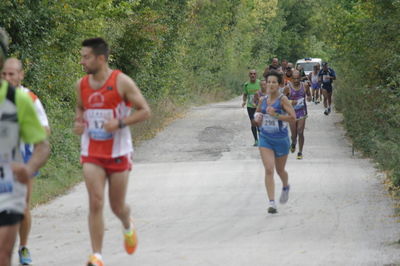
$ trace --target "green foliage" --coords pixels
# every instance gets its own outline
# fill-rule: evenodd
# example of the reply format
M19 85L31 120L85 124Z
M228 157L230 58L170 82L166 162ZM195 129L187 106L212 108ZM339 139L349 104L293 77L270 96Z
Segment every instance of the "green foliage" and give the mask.
M247 69L252 68L263 68L276 49L283 25L277 11L278 0L265 1L261 0L179 0L175 1L161 0L100 0L96 1L68 0L53 1L41 0L2 0L0 4L0 12L8 15L0 17L0 25L6 28L12 39L10 54L22 60L26 74L24 85L30 88L39 96L47 111L51 125L52 131L50 138L52 153L50 160L41 172L41 178L48 186L37 192L39 203L41 195L45 198L59 192L58 187L67 187L81 179L77 175L79 168L79 138L73 135L71 131L74 116L75 98L75 82L84 74L79 63L80 42L88 37L103 36L108 40L112 51L110 61L112 67L119 68L135 79L147 99L155 106L166 102L170 105L185 106L189 103L198 103L203 102L202 98L209 100L210 95L219 100L240 92L241 85L247 78ZM144 128L149 128L150 122L144 124ZM64 169L55 171L58 167Z
M336 106L343 112L347 129L356 146L361 149L369 156L375 158L382 168L391 171L393 183L398 186L400 185L399 145L400 141L400 88L400 75L398 71L400 64L400 57L398 53L400 46L400 29L398 25L398 19L400 15L400 1L379 1L375 0L367 1L351 1L337 0L330 1L330 5L324 7L323 12L326 16L326 31L321 34L325 41L333 47L333 62L341 79L337 86L336 95Z
M0 4L0 12L8 15L0 17L0 25L5 27L12 39L11 54L23 60L26 72L25 85L38 94L47 110L52 128L51 142L52 156L49 163L42 171L42 179L62 180L62 175L75 175L78 169L79 147L78 138L71 133L75 102L75 81L84 74L79 63L80 44L83 39L98 36L106 37L111 47L110 65L115 68L121 69L135 80L148 100L154 105L166 103L172 111L174 105L185 106L189 103L199 102L211 95L220 99L241 93L241 86L247 78L247 70L255 68L261 73L275 55L293 61L306 56L318 57L332 61L340 78L337 88L336 105L344 112L347 127L357 146L378 160L384 168L393 170L395 183L400 184L400 168L394 163L399 157L398 151L400 120L399 104L400 66L400 31L397 27L400 7L400 1L322 0L175 0L102 0L94 1L72 0L49 1L45 0L2 0ZM68 169L57 176L56 165ZM68 183L80 180L76 175Z
M99 35L103 30L100 21L105 21L100 12L101 5L108 1L97 1L99 6L83 5L85 1L61 1L56 6L48 1L13 1L0 1L0 12L8 16L0 16L0 25L6 28L11 37L10 54L22 60L26 74L24 85L31 89L38 95L47 111L52 132L50 139L52 153L48 165L41 170L41 180L49 179L43 189L45 193L34 192L35 202L42 202L44 198L48 199L49 196L53 196L61 190L69 188L71 184L78 182L81 178L76 174L79 167L79 147L78 138L72 134L71 128L73 123L75 100L74 85L78 77L82 75L81 68L78 63L80 43L86 37ZM59 184L59 188L54 190L51 184ZM66 177L66 173L75 173Z

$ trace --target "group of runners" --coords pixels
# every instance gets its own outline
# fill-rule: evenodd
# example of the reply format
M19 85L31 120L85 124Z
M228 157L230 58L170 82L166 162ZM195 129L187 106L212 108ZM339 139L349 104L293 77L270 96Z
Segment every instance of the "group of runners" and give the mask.
M121 222L123 245L128 254L134 254L138 242L130 209L125 200L130 172L132 165L131 157L133 150L131 134L128 126L148 119L151 111L140 90L132 79L120 71L111 69L108 64L109 50L107 42L101 38L92 38L82 41L81 58L80 62L86 75L76 82L77 102L75 120L73 127L73 132L81 137L81 163L89 200L89 211L88 220L92 251L86 265L91 266L103 266L102 249L104 233L104 223L103 214L105 187L108 184L110 206L113 212ZM32 221L29 209L30 196L32 189L33 179L49 157L50 147L47 139L50 134L49 122L39 98L30 90L22 86L24 77L23 64L16 58L7 58L8 42L7 32L0 28L0 68L2 69L0 83L0 266L9 266L18 233L20 237L18 251L20 264L25 265L33 264L27 244ZM287 172L285 168L289 152L295 152L298 143L297 159L303 159L304 129L307 116L307 101L319 102L320 98L319 90L322 85L324 98L325 114L329 114L331 110L332 82L336 77L335 72L325 63L319 71L317 67L307 78L301 70L294 69L292 64L283 59L280 65L278 59L274 58L271 64L263 74L264 80L258 80L256 70L249 70L249 82L245 82L242 107L246 106L251 123L251 130L255 141L254 146L258 146L265 169L265 183L269 201L268 213L276 213L274 174L275 168L283 184L279 202L283 204L288 201L290 188ZM291 140L289 136L289 127L291 132Z
M319 65L315 65L312 72L307 76L301 68L294 69L293 64L283 59L280 65L278 58L273 58L271 63L265 70L263 74L264 80L257 79L257 73L255 69L249 70L249 81L244 84L242 108L246 105L252 132L255 141L254 146L259 147L261 157L265 170L265 184L269 202L268 213L277 213L277 208L275 200L275 189L274 176L275 168L282 182L282 190L279 202L284 205L288 200L290 188L288 180L288 174L285 168L289 152L294 153L298 146L297 159L303 159L304 135L305 124L308 114L307 103L312 101L317 105L320 101L320 90L322 89L323 100L325 109L323 114L327 115L331 112L332 84L336 77L334 70L328 67L328 62L323 62L321 70Z
M92 38L82 41L81 58L80 63L87 75L76 82L77 99L76 114L73 129L74 133L81 136L81 159L84 179L89 197L89 211L88 220L92 251L86 265L91 266L103 266L102 247L104 232L103 212L105 187L107 183L110 205L113 212L121 222L123 243L124 248L128 254L134 254L138 241L130 209L125 200L129 176L132 165L131 157L133 150L131 134L128 126L140 122L149 118L151 111L140 90L132 79L120 71L111 69L108 64L109 46L103 38ZM38 171L46 162L50 153L50 147L47 138L50 133L49 122L41 102L33 92L22 86L24 75L22 62L15 58L7 58L9 40L6 32L0 28L0 69L2 69L0 81L0 244L0 266L11 266L11 259L18 232L20 236L18 253L20 265L32 265L32 259L27 245L31 222L29 207L33 178L38 175ZM131 112L132 107L135 111Z

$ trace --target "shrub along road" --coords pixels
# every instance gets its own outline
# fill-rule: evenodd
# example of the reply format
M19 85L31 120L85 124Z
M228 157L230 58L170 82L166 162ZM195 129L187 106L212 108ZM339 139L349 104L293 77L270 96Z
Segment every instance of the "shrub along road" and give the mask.
M370 161L351 154L351 148L340 125L341 116L335 113L325 118L322 106L310 105L305 134L304 160L298 161L292 153L287 164L292 191L287 205L278 205L278 215L267 215L267 202L263 179L263 167L259 158L258 149L251 146L253 142L246 110L240 108L240 98L231 101L193 108L184 118L176 121L153 139L137 147L129 188L128 200L133 210L139 238L139 247L135 255L129 256L123 252L121 227L116 218L111 214L108 203L105 207L106 230L103 255L106 265L325 265L378 265L400 263L398 241L400 233L398 219L394 215L394 201L387 196L382 184L382 175L377 173ZM32 232L30 241L31 251L36 265L83 265L91 251L87 225L87 196L84 185L80 184L68 194L34 210ZM277 199L282 185L276 176Z

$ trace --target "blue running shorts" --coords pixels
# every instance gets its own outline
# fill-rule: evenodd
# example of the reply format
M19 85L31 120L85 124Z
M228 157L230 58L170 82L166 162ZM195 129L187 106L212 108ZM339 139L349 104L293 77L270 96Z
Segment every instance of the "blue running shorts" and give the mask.
M274 151L275 157L281 157L289 154L290 142L289 137L279 138L270 138L260 134L259 139L259 147L262 147L270 149Z

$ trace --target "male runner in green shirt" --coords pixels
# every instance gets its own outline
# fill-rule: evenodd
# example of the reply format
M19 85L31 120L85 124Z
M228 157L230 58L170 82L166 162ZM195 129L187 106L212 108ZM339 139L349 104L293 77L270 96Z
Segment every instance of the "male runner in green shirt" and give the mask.
M243 96L242 109L247 103L247 109L249 117L251 124L251 130L253 134L253 136L255 140L254 146L258 146L257 126L254 120L254 115L256 110L256 106L254 102L254 95L261 89L260 85L260 81L257 77L257 73L255 69L253 69L249 71L249 75L250 81L245 83L244 85L243 92Z

